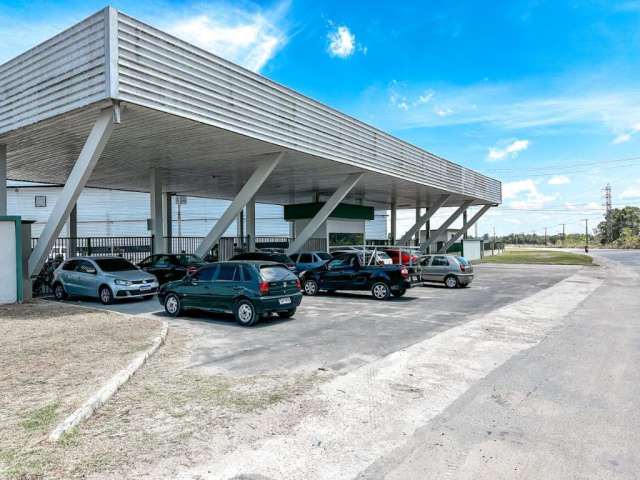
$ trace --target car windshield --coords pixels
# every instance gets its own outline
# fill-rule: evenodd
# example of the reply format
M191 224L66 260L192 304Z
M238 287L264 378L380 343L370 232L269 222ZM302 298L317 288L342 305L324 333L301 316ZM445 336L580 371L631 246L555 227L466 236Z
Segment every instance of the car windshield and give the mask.
M288 264L292 263L292 262L291 258L284 254L273 254L269 256L276 262Z
M466 266L466 265L470 265L469 261L466 258L459 256L454 257L456 258L459 263Z
M101 270L105 272L111 272L122 271L135 270L138 268L130 262L122 258L106 258L104 259L96 259L95 261Z
M270 282L276 281L295 280L296 276L287 269L283 267L279 266L264 266L260 268L261 275L265 281Z
M321 260L329 260L333 258L331 255L325 252L318 252L317 255Z
M196 263L203 263L203 260L199 257L195 255L189 254L179 254L181 255L176 255L177 260L180 265L185 266Z

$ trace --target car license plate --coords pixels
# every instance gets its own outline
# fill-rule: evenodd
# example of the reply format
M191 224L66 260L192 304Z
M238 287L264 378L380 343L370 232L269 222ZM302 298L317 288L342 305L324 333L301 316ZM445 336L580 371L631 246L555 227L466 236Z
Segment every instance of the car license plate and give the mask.
M149 285L141 285L140 287L140 291L146 291L151 290L151 286Z
M281 298L279 299L279 303L280 305L291 304L291 298L287 297L285 298Z

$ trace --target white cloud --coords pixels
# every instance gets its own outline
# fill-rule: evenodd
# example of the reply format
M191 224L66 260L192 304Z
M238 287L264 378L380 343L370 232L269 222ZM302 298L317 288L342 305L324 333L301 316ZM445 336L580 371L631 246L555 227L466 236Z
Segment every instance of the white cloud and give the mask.
M640 187L631 187L626 189L620 194L620 198L625 199L627 199L640 198Z
M439 107L434 108L434 113L440 117L445 117L451 115L453 112L453 110L449 108Z
M549 203L557 199L559 195L545 195L539 191L537 184L531 179L527 179L511 182L507 182L503 184L503 200L511 200L508 204L509 208L520 209L542 209Z
M631 127L631 129L626 132L617 135L612 142L614 144L618 144L627 142L631 140L634 135L640 132L640 122Z
M550 185L562 185L571 183L571 182L570 178L564 175L554 175L549 179L547 183Z
M529 145L529 140L515 140L510 144L503 148L498 148L494 147L489 149L488 154L488 159L492 161L502 160L508 158L512 157L516 157L520 152L526 150Z
M435 95L435 92L432 90L426 90L423 94L419 96L417 102L416 100L416 104L424 104L428 103Z
M355 34L353 34L347 26L341 25L343 26L338 26L327 34L327 38L329 42L327 49L329 56L341 58L348 58L354 54L357 46Z
M209 7L205 10L190 13L177 20L165 23L164 28L172 34L222 57L228 59L254 71L260 71L286 43L287 39L286 35L278 24L284 11L289 6L285 2L272 11L250 11L232 7Z

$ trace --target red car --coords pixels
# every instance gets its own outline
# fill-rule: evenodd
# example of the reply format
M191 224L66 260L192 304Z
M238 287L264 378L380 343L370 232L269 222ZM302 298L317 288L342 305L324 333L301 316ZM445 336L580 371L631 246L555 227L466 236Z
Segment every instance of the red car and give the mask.
M392 260L394 264L402 264L406 265L415 264L418 262L418 256L412 253L408 250L403 250L396 248L383 249Z

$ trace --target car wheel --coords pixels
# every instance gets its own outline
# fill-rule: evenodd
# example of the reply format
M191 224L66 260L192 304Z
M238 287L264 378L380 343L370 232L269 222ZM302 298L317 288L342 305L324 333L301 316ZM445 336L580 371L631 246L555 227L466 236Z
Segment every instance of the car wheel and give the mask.
M66 298L67 298L67 294L65 290L63 285L60 283L56 283L53 288L53 293L56 300L60 301Z
M113 295L111 289L107 286L102 286L99 290L99 297L101 302L106 305L111 304L113 301Z
M406 293L406 289L401 289L403 290L392 291L392 294L396 297L401 297Z
M296 312L296 308L288 310L279 312L278 311L278 316L281 318L289 318L294 316Z
M243 326L252 326L256 323L258 316L254 306L251 301L246 299L242 299L236 303L234 311L236 321Z
M452 275L445 278L444 283L446 287L451 289L458 288L459 284L458 278Z
M166 296L164 303L164 307L166 312L173 317L176 317L180 315L182 311L182 304L180 299L175 293L171 293Z
M314 296L318 294L318 283L313 279L307 279L304 283L304 285L303 290L305 294L310 296Z
M387 284L383 282L377 282L372 286L371 291L374 298L378 300L387 300L390 295L390 290Z

